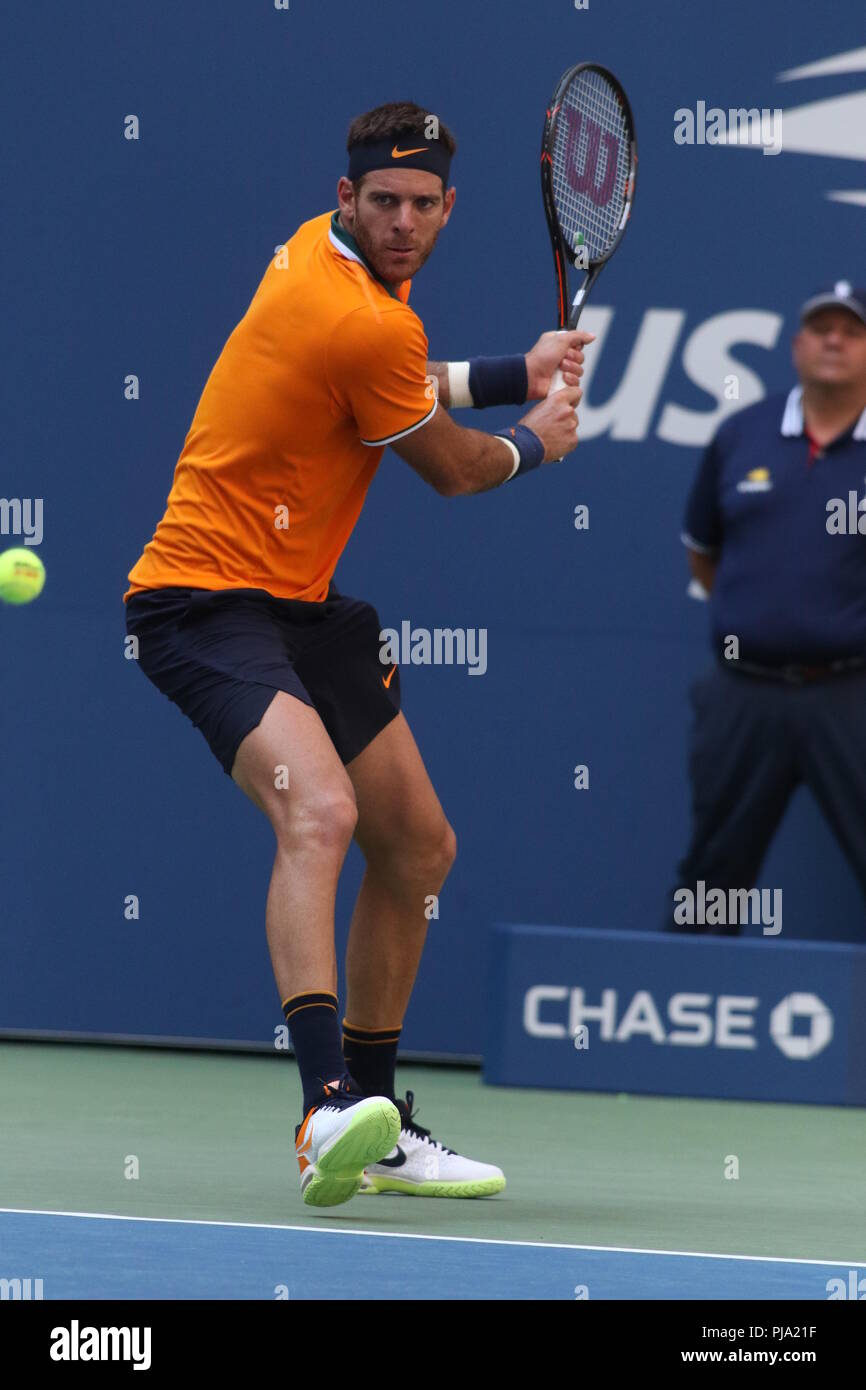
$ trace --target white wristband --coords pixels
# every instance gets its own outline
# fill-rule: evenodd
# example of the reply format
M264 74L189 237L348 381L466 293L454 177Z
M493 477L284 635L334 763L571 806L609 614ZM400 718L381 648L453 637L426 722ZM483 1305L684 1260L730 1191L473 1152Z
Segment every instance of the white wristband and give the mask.
M513 455L514 461L513 467L511 471L503 481L509 481L516 474L520 464L520 454L516 445L511 441L505 438L501 435L497 435L509 449Z
M470 365L468 360L460 362L448 362L447 367L449 398L449 408L473 407L474 403L469 387L469 379Z

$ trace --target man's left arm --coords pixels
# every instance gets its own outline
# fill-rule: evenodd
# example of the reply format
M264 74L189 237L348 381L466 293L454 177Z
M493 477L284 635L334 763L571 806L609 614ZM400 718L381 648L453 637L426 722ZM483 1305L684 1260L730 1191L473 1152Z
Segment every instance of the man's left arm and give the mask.
M567 386L577 385L583 373L584 348L595 336L580 329L562 332L552 331L544 333L530 351L524 355L527 383L525 402L545 399L556 369L562 370ZM447 409L452 408L451 377L449 368L458 369L458 374L468 378L471 363L450 363L427 360L427 373L438 381L438 403ZM481 358L472 360L483 365L480 369L483 375L489 376L497 371L496 363L513 364L514 359ZM476 405L475 401L464 400L457 404ZM481 406L500 402L481 400Z

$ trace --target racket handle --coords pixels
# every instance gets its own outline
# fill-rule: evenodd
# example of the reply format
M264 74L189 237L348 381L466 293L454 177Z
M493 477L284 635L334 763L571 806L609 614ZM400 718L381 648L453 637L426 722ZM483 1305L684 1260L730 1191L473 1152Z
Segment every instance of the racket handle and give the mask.
M547 394L548 396L563 388L565 384L563 374L561 370L557 368L554 374Z
M547 394L548 397L556 391L562 389L565 385L563 373L559 367L554 372ZM569 330L559 330L559 332L565 332ZM577 416L577 407L575 407L575 413ZM561 458L557 460L557 462L562 462Z
M549 396L558 390L562 389L565 384L563 374L560 368L557 368L552 378L547 394ZM566 332L570 330L557 330L561 333Z

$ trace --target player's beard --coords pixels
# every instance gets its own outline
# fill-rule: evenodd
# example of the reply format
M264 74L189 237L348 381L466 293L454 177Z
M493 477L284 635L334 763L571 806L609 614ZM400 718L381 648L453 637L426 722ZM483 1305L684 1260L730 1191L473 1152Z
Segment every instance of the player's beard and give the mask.
M406 260L405 268L402 272L395 271L393 262L388 259L377 240L364 224L356 209L352 230L352 234L364 258L380 278L393 285L397 285L417 274L431 254L441 229L438 226L428 245L422 246L417 244L413 247L414 255Z

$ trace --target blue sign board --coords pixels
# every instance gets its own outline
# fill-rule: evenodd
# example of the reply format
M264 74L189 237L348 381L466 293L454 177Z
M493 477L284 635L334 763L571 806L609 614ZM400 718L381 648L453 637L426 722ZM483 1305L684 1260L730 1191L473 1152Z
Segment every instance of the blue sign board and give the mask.
M533 926L498 926L491 935L489 1042L484 1061L485 1080L494 1084L728 1098L866 1105L866 948L837 944L784 944L778 940L742 940L610 930Z

